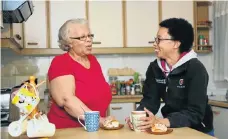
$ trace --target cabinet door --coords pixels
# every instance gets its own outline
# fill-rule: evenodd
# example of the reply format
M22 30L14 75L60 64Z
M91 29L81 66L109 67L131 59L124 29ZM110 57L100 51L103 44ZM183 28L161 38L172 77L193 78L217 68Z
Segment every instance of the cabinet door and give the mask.
M159 25L159 21L158 14L159 16L158 9L158 1L127 1L126 4L126 28L127 34L126 32L127 40L126 38L127 43L127 47L152 47L152 44L148 42L150 41L153 41L157 33Z
M79 0L81 1L50 1L50 20L51 38L51 48L59 48L58 43L58 33L59 29L67 20L71 19L82 18L86 18L85 9L85 1L83 0Z
M34 12L28 19L24 24L25 42L25 48L47 48L47 30L46 13L46 2L44 1L33 1L34 8Z
M95 36L94 37L94 43L93 47L123 47L123 33L122 14L122 1L89 1L89 17L90 27L92 32Z
M214 123L215 136L220 139L227 139L228 135L227 128L228 130L228 123L227 119L228 113L228 109L224 108L216 107L212 107L212 110L214 114L214 120L213 125Z
M111 116L115 116L116 119L122 124L126 123L125 122L125 118L130 116L131 111L135 110L134 109L134 103L112 103L111 105L110 103L109 111Z
M23 28L22 24L16 23L11 23L13 24L8 23L4 23L3 26L4 28L1 29L1 38L10 38L15 40L17 44L18 43L21 46L19 47L23 47L24 44L22 43L24 43L23 38ZM4 44L4 40L2 43L1 41L1 45L0 47L11 47L10 44L6 43L8 44ZM13 45L15 45L14 43Z
M194 19L193 12L193 2L192 0L190 1L162 1L162 20L169 18L173 18L174 17L179 18L183 18L187 20L193 25L194 25L194 22L193 17Z

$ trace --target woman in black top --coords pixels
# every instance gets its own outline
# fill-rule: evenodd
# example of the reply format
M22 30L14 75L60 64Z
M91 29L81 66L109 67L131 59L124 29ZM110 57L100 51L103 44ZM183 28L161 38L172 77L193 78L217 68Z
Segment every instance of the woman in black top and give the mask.
M203 64L197 59L197 55L192 49L194 34L192 25L185 20L180 18L171 18L161 22L154 44L157 59L150 63L146 73L146 78L143 90L144 92L143 97L137 110L145 110L149 116L145 118L141 118L142 122L139 128L144 131L147 128L151 128L155 121L165 124L168 127L174 128L179 127L189 127L208 134L213 135L213 114L211 108L208 104L207 88L209 79L208 74ZM160 106L161 97L165 104L161 111L164 118L158 118L154 121L156 112L157 113ZM130 127L132 126L128 117L127 121Z

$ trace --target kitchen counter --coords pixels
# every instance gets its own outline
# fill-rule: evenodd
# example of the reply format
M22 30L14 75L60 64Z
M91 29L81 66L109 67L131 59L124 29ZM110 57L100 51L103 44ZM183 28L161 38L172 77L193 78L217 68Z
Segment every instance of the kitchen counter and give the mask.
M209 102L208 103L213 106L219 107L228 108L228 102L223 101L209 100Z
M189 139L215 139L217 138L208 135L189 128L178 128L174 129L172 133L165 135L155 135L147 133L142 132L140 133L132 131L125 125L126 126L122 129L118 130L105 130L99 129L99 131L97 132L87 132L83 129L85 128L76 128L60 129L56 130L56 132L54 136L50 139L77 139L75 138L85 139L122 139L120 138L125 139L129 138L134 139L142 139L140 138L147 139L152 139L150 138L158 139L162 139L166 138L173 139L184 139L182 138ZM1 129L1 138L4 139L16 139L11 137L10 136L5 129L5 131ZM18 138L19 139L29 139L24 135Z
M125 95L121 96L113 96L112 99L112 103L133 103L140 102L143 97L142 95ZM209 98L209 102L208 102L209 104L214 106L228 108L228 101L224 101L218 100L220 99L214 100L210 99L210 96Z
M133 103L140 102L143 97L142 95L115 95L117 96L112 96L112 103Z

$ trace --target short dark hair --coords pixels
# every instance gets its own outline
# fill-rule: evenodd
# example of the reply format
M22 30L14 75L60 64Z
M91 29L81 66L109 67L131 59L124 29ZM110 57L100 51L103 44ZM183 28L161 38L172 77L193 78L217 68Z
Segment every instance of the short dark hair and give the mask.
M181 18L170 18L163 21L160 24L159 23L160 27L164 27L168 29L168 32L169 34L172 38L173 39L181 42L181 44L179 48L179 52L181 53L190 51L192 47L194 39L194 33L192 25L186 20Z

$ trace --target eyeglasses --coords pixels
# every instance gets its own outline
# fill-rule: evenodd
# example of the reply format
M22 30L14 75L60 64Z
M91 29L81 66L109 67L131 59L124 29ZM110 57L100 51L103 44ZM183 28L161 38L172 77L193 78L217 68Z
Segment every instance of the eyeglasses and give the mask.
M78 37L69 37L72 39L76 39L82 41L86 41L87 37L91 39L92 39L94 38L94 34L87 34L89 35Z
M163 40L175 40L173 39L161 39L157 37L153 38L155 39L156 44L158 44Z

